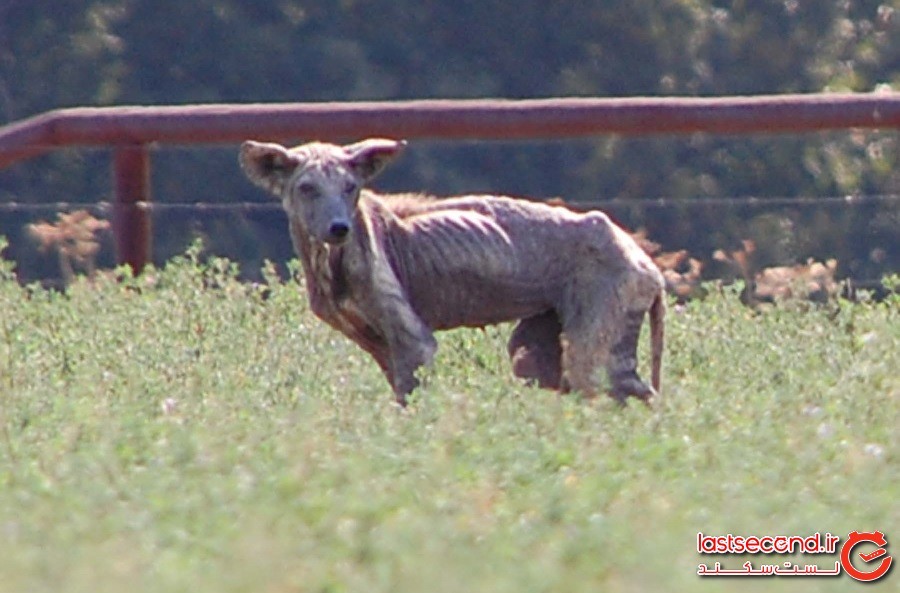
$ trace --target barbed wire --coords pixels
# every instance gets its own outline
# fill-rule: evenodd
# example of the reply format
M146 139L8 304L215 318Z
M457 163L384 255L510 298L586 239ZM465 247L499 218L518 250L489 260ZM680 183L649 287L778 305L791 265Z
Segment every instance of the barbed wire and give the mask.
M760 197L746 196L715 198L661 198L639 199L617 198L592 201L566 201L565 205L578 209L598 209L616 207L664 208L686 207L691 208L713 207L754 208L771 208L797 206L856 206L866 204L879 204L900 203L900 194L880 194L833 196ZM151 212L174 211L191 211L274 212L283 210L280 202L274 200L266 202L216 202L208 201L186 202L170 202L138 201L124 206ZM101 213L112 213L119 204L106 200L94 202L76 202L62 201L31 203L11 201L0 203L0 212L61 212L81 209Z
M123 206L152 212L157 211L240 211L244 212L259 211L279 211L283 209L279 202L162 202L137 201ZM0 203L0 212L49 212L79 210L85 210L107 214L111 214L118 205L114 202L107 201L89 202L75 202L57 201L53 202L30 203L12 202Z
M581 201L565 202L569 206L591 208L638 206L655 208L678 207L703 207L707 206L754 207L766 208L771 207L781 207L797 205L841 205L852 206L873 203L883 203L900 202L900 194L874 194L868 195L854 194L842 196L798 196L768 197L744 196L713 198L660 198L638 199L618 198L594 201Z

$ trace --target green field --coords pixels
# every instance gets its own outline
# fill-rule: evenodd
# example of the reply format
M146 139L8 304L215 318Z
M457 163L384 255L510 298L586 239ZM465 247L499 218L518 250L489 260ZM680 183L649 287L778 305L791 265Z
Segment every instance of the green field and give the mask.
M748 558L699 556L696 533L772 535L883 530L900 557L900 300L895 296L879 303L838 303L814 308L795 303L758 313L741 306L733 288L669 312L665 398L655 409L633 404L621 409L608 399L590 402L522 386L511 377L504 351L509 327L442 333L437 361L407 410L398 409L380 372L354 345L313 318L298 283L280 281L271 269L262 287L239 283L232 264L219 260L200 263L196 250L138 278L81 280L64 293L17 285L7 263L0 272L0 592L218 591L512 592L547 591L850 591L865 588L849 578L702 579L695 574L701 561L737 568ZM900 590L897 568L869 590ZM830 567L835 556L787 558ZM784 557L756 556L753 564L784 562Z

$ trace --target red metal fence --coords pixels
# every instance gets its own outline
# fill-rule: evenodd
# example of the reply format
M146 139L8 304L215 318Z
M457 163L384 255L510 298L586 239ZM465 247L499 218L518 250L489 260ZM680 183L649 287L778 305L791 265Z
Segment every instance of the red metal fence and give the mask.
M197 144L236 143L248 138L277 140L312 139L333 140L375 135L407 138L508 139L578 137L606 134L630 135L707 133L722 134L771 133L794 133L853 128L900 129L900 93L830 94L703 98L577 98L517 100L435 100L374 102L78 108L56 110L0 128L0 168L64 147L83 146L107 146L113 149L113 168L116 205L114 224L118 260L139 272L150 257L150 217L138 204L150 201L148 144Z

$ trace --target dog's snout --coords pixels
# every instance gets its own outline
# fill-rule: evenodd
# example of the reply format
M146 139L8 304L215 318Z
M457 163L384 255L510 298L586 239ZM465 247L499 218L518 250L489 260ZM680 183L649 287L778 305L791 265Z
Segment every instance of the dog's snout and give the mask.
M346 238L350 231L350 226L346 222L340 221L335 221L331 223L329 229L329 233L330 237L336 240L342 240Z

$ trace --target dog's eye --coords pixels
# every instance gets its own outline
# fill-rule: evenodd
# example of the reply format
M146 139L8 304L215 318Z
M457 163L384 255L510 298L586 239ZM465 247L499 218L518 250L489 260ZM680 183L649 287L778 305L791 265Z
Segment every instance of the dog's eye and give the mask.
M298 191L302 196L311 198L318 196L318 189L315 184L307 182L303 182L298 185L297 188Z
M353 193L357 190L357 186L356 183L352 182L347 182L344 186L343 190L345 195L349 195Z

